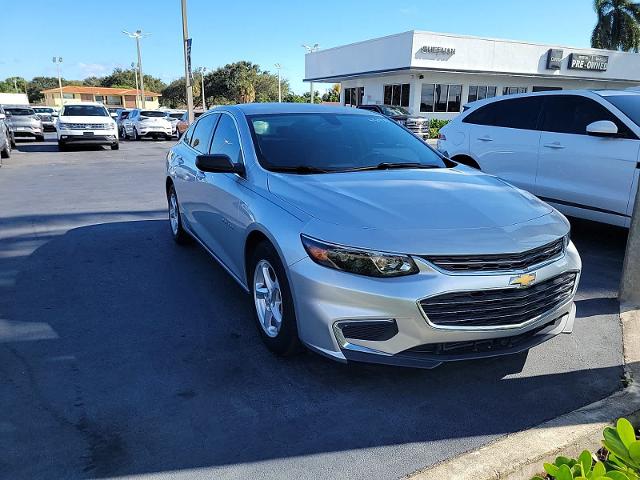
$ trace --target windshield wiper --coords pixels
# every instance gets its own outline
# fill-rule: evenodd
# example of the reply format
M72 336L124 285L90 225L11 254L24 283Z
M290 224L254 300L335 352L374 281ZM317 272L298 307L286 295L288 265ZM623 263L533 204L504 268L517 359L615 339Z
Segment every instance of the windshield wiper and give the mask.
M327 173L328 173L328 170L323 169L316 167L309 166L303 165L299 165L295 166L282 166L269 168L270 171L277 172L288 172L302 174Z
M429 169L440 168L439 166L435 165L424 164L416 162L381 162L380 164L360 167L356 167L343 170L339 170L342 172L365 171L368 170L380 170L395 169L408 168Z

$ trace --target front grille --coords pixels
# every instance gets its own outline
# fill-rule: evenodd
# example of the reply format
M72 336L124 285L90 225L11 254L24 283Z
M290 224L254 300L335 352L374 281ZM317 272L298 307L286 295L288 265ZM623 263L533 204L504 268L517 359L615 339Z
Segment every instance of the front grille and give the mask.
M38 114L39 118L43 121L47 121L47 122L51 121L52 118L51 115L45 114Z
M405 125L408 129L414 132L420 133L424 132L428 132L429 128L429 123L425 122L407 121Z
M425 256L424 259L444 270L456 272L481 271L513 271L524 270L536 265L558 257L563 253L564 247L564 239L561 238L553 242L521 253L507 254L469 255L443 256Z
M558 307L571 297L577 276L576 272L568 272L526 288L509 288L449 293L428 298L420 301L420 306L432 324L444 327L474 327L518 325L535 318Z
M343 336L347 339L353 339L373 341L385 341L394 337L398 332L398 328L395 320L391 321L357 321L345 323L339 325Z
M97 124L85 123L65 123L65 126L70 129L79 130L96 130L107 129L111 128L111 124L101 124L95 123Z
M543 335L557 327L562 317L548 323L530 330L522 334L509 337L505 337L472 341L465 341L440 343L420 345L403 351L397 354L397 356L442 356L465 355L493 352L498 352L513 349L530 342L535 336L539 334Z

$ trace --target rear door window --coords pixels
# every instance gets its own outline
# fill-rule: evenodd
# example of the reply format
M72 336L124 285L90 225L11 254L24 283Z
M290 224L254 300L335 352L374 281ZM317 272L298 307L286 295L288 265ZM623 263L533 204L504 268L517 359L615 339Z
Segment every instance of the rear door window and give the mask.
M548 132L583 135L587 135L586 128L589 124L596 121L607 120L611 121L617 125L620 134L627 137L632 135L628 127L616 117L613 113L597 102L589 98L577 95L556 95L552 96L546 96L542 114L541 129Z
M464 123L520 129L529 130L536 130L543 100L541 96L528 97L495 101L479 108L463 119Z
M192 135L188 141L190 146L201 153L207 153L211 142L211 138L217 122L218 120L219 114L212 114L201 118L194 126Z

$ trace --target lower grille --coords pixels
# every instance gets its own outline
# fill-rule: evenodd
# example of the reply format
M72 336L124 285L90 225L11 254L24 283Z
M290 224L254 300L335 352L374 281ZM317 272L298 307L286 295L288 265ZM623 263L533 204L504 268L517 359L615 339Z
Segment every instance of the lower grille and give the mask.
M542 331L550 331L560 323L560 317L546 324L515 336L473 341L453 342L420 345L401 352L396 355L401 356L414 356L418 355L439 356L467 355L472 354L492 352L499 352L516 348L531 341L534 336L546 333Z
M372 341L385 341L394 337L398 332L398 328L395 319L391 321L357 321L345 323L339 325L343 336L347 339L352 339Z
M571 297L577 277L577 272L568 272L526 288L511 288L449 293L428 298L420 301L420 306L432 324L445 327L458 327L499 326L518 325L537 317L556 308L565 302Z

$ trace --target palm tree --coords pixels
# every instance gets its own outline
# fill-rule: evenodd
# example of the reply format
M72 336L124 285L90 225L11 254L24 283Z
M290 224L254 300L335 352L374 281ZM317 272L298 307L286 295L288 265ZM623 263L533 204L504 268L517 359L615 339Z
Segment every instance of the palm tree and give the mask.
M594 0L594 8L598 16L598 20L592 34L591 41L592 47L612 50L633 51L638 52L640 48L640 3L629 0Z

